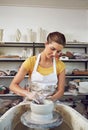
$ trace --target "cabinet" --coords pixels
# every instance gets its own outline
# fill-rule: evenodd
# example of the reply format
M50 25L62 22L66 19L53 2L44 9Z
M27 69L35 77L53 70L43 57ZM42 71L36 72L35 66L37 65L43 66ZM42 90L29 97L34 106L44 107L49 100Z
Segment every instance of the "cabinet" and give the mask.
M44 47L44 43L31 43L17 42L19 43L13 42L7 42L3 43L0 43L0 68L1 72L3 70L5 71L10 70L14 70L18 71L19 68L23 61L29 56L31 56L37 54L42 51L42 50ZM67 83L72 80L77 79L88 81L88 75L72 75L72 70L76 69L87 70L88 70L88 58L75 59L69 58L71 59L63 59L64 63L65 61L66 67L66 81ZM87 56L88 48L88 44L86 43L77 43L69 42L71 43L67 43L66 47L63 49L63 53L67 53L65 52L69 51L73 53L77 53L86 54ZM3 84L7 86L8 88L9 86L9 85L14 76L8 75L9 76L3 75L5 76L0 76L0 84ZM22 83L22 86L24 86L27 82L27 75ZM70 94L72 93L67 93ZM67 94L66 92L65 94Z

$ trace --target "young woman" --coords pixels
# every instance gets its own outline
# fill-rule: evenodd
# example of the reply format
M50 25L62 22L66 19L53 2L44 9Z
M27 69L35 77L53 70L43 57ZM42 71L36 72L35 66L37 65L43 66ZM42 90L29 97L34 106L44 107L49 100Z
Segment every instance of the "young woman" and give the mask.
M18 72L12 81L10 85L10 90L19 95L22 96L29 98L31 100L33 100L36 96L38 93L40 96L44 96L43 95L50 99L54 101L58 100L64 93L65 75L65 65L61 60L60 62L59 56L66 43L65 35L59 32L52 32L48 34L47 38L47 42L45 43L45 47L43 51L39 54L34 56L32 56L26 59L22 64ZM29 90L30 91L26 90L20 86L21 81L23 80L26 74L28 74L30 78L30 83L32 83L31 87L29 89Z

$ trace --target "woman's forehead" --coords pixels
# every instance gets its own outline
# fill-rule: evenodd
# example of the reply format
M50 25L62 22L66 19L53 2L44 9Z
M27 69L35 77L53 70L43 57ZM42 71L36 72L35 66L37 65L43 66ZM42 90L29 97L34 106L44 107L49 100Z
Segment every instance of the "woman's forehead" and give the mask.
M63 49L63 45L59 44L55 42L53 42L48 45L51 47L53 47L58 50L59 49Z

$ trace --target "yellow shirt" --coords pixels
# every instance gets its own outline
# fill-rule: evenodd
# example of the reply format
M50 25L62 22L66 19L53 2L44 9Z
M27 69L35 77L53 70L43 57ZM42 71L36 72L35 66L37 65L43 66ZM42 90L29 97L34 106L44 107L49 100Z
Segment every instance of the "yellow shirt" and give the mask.
M27 58L23 63L24 68L26 69L29 75L31 75L34 68L34 67L36 60L36 56L32 56L32 57ZM37 69L37 71L43 75L47 75L53 72L53 66L48 68L44 68L39 65ZM57 75L61 73L65 68L65 64L61 61L62 60L56 59L56 69Z

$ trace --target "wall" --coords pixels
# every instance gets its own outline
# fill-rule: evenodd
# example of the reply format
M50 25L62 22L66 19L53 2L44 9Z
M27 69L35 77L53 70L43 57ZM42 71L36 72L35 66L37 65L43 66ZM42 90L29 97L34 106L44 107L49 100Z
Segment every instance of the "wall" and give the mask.
M39 32L39 28L42 27L42 29L46 30L46 33L48 33L52 31L60 31L66 34L67 41L79 40L78 41L88 42L88 10L77 10L63 9L47 8L43 8L25 7L20 7L4 6L0 6L0 28L3 28L4 30L4 34L3 41L16 41L15 38L17 27L21 32L22 34L21 41L28 41L27 37L28 35L28 29L33 29L33 33L34 31L37 35L36 41L38 42ZM13 62L5 64L1 63L0 64L0 69L2 70L6 69L5 70L9 69L11 70L18 69L19 67L19 63L15 63L15 65ZM19 52L19 48L14 48L10 50L6 48L7 49L3 49L3 52L7 53L9 56L9 54L13 54L13 52L17 54L22 55L22 51ZM4 83L7 87L7 83L9 87L9 85L12 79L13 78L9 79L9 77L6 81L4 78L0 82L2 84ZM73 64L73 66L72 66L71 65L66 68L66 71L71 70L72 70L72 67L76 69L79 64ZM84 66L82 62L82 64L80 64L80 66L82 70ZM28 49L28 57L30 52ZM80 52L80 49L79 50ZM26 83L26 80L25 81Z
M88 10L86 11L87 13L86 12L87 17L87 31L88 29Z
M40 27L46 31L46 33L53 31L60 31L66 34L67 41L71 41L75 40L83 42L88 42L88 10L82 10L64 9L46 8L22 7L3 6L0 6L0 28L3 28L4 30L4 34L3 41L15 41L15 35L17 28L21 31L22 34L21 41L28 41L27 37L28 33L28 29L31 29L36 33L37 37L35 41L38 42L38 32Z

